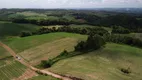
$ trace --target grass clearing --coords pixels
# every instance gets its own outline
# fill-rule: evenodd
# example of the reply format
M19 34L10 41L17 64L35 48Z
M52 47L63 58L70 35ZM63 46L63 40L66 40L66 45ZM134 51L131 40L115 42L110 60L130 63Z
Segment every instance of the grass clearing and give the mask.
M56 73L64 74L72 76L74 76L82 78L86 80L135 80L141 80L142 78L142 62L141 64L142 58L142 50L138 48L133 47L125 45L116 44L112 43L108 43L104 49L101 49L96 51L81 55L73 57L68 59L62 60L53 65L49 70L50 70ZM125 74L119 70L122 68L128 68L129 66L132 72L133 73L127 74Z
M101 26L99 26L87 25L88 24L80 25L73 24L68 26L71 26L69 27L78 28L97 28ZM100 27L103 28L109 32L110 34L112 32L112 28L106 27Z
M30 48L38 46L43 44L49 42L56 40L57 40L68 37L73 38L78 38L80 40L86 39L87 37L87 35L83 35L70 33L62 32L55 32L57 33L52 33L40 35L31 36L22 38L11 38L5 41L4 43L5 43L10 47L16 52L18 53Z
M0 46L0 67L5 66L3 65L10 63L8 62L12 59L12 55L11 57L10 53L7 52L4 48Z
M4 48L0 46L0 59L2 59L6 57L10 56L10 55Z
M49 43L48 42L42 45L35 47L31 48L20 53L18 54L20 55L25 59L31 63L32 64L37 64L41 62L41 60L47 60L55 57L59 55L62 51L66 50L69 51L69 52L74 50L74 46L77 44L78 40L79 39L73 38L64 38L62 39L56 40Z
M15 13L18 15L23 15L29 17L35 16L42 17L48 17L44 14L38 13L30 11L27 11L23 12L19 12Z
M38 29L39 28L41 27L35 25L29 24L21 24L6 22L0 22L0 38L12 36L18 36L19 35L21 31L34 31Z

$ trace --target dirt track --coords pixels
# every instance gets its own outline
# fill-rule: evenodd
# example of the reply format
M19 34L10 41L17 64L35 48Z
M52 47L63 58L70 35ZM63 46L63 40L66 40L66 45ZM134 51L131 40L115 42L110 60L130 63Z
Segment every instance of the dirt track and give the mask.
M53 73L49 71L41 70L34 67L30 65L30 64L20 57L21 59L20 60L16 58L17 55L16 54L10 47L6 45L1 42L0 41L0 46L1 46L6 50L13 56L15 60L19 61L21 63L34 71L38 71L44 74L50 75L56 78L58 78L64 80L73 80L67 77L64 77L60 75Z

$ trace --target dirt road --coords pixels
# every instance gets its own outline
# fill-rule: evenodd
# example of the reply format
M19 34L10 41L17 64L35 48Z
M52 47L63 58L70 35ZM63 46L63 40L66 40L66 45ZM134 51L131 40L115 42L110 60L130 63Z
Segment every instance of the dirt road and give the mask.
M15 60L19 61L21 63L34 71L39 71L40 73L46 74L55 77L55 78L58 78L63 80L73 80L67 77L63 77L63 76L56 74L49 71L42 70L38 69L30 65L28 62L25 61L24 59L23 59L21 57L16 55L16 53L8 46L4 44L2 42L0 42L0 46L1 46L6 50L14 57ZM19 57L17 58L17 57ZM20 58L18 59L18 58Z

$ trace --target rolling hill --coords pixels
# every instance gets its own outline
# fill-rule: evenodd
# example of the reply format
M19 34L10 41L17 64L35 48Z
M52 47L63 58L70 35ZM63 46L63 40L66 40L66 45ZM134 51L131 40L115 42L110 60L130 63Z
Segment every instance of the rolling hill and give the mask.
M107 45L103 48L99 50L83 54L84 55L81 55L66 59L60 61L53 65L49 70L53 71L53 72L62 74L66 75L79 77L86 80L133 80L133 79L137 80L141 80L142 78L142 62L141 64L142 58L142 50L138 48L133 47L125 45L116 44L112 43L107 43ZM126 68L124 69L130 68L131 72L130 74L126 74L122 72L121 73L121 68Z
M6 37L18 36L20 33L20 32L25 31L34 31L40 27L35 25L29 24L20 24L8 22L0 22L0 39Z

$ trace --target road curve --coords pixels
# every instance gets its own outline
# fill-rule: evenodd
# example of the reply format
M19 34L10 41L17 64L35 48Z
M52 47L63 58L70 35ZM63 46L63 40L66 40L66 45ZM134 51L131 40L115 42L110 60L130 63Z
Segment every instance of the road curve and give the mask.
M10 47L5 44L1 42L0 41L0 46L1 46L6 50L13 56L15 60L21 63L34 71L39 71L41 73L49 75L54 77L57 78L64 80L73 80L69 78L68 77L64 77L60 75L53 73L49 71L41 70L30 65L30 64L20 57L21 59L20 60L16 58L16 54Z

